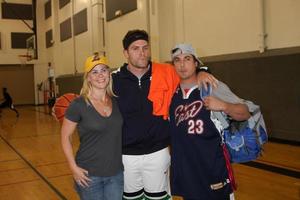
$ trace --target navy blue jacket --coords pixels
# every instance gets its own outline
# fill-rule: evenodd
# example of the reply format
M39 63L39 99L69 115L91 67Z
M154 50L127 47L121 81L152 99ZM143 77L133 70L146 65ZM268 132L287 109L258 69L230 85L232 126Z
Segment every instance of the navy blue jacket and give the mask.
M148 100L148 95L150 87L151 79L152 64L150 61L150 69L139 79L127 69L127 64L125 64L112 74L113 82L113 88L114 92L117 96L117 100L123 119L123 127L122 131L123 135L123 154L128 155L139 155L152 153L162 149L168 146L170 142L169 126L169 122L160 116L154 116L152 113L153 109L152 102Z

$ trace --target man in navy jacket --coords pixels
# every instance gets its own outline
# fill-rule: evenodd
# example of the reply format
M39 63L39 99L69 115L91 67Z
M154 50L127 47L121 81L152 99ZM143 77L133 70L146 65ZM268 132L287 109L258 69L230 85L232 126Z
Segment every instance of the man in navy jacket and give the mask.
M150 47L148 33L142 30L130 30L125 36L123 40L123 52L127 62L114 73L112 74L113 82L113 90L116 95L120 110L124 120L122 132L123 134L123 153L124 175L124 199L170 199L169 190L168 170L170 165L170 157L168 149L170 142L169 122L162 117L153 115L153 107L152 103L148 98L149 90L151 82L152 70L153 63L150 60ZM202 79L205 83L213 78L209 73L201 72Z

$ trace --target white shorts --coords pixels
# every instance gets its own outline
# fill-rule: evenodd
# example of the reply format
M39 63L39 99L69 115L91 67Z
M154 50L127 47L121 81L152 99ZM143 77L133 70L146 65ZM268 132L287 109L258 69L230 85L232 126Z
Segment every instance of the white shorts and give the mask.
M149 199L153 199L157 200L161 199L170 199L169 176L170 156L168 148L163 149L158 151L150 154L140 155L123 155L124 173L124 199L143 199L143 196Z

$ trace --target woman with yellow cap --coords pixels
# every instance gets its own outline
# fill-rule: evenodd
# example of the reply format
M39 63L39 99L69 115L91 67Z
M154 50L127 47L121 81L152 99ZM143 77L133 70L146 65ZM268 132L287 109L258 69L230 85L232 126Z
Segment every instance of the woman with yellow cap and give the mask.
M122 199L123 187L123 170L121 146L121 132L123 121L112 91L112 84L107 59L103 56L95 55L87 58L85 65L85 70L81 95L71 103L66 112L61 131L61 137L62 147L75 181L75 188L81 199L86 200L118 200ZM76 127L80 138L80 145L75 157L73 155L73 150L71 142L71 137L74 132Z

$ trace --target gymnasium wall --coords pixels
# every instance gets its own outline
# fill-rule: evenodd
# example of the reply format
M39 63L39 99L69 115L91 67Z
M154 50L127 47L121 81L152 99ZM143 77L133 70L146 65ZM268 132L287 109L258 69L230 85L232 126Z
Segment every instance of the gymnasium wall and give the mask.
M166 0L162 1L155 1L159 4L158 8L159 22L159 42L161 46L160 56L160 60L170 60L170 49L177 43L185 42L190 43L196 48L199 55L203 57L236 53L258 51L262 50L262 47L269 49L274 49L300 46L300 26L298 26L300 17L300 1L289 0L285 1L263 0L246 1L232 0L227 1L209 0Z
M0 97L1 103L3 98L2 95L2 87L6 87L8 89L8 93L10 94L13 99L13 103L16 105L34 105L35 103L34 95L36 91L35 90L34 84L33 79L34 81L33 65L22 66L16 65L0 65L0 88L1 92Z
M74 75L64 75L57 77L56 81L58 92L57 96L60 96L67 93L71 93L80 94L80 91L82 87L83 79L83 74L81 73Z

